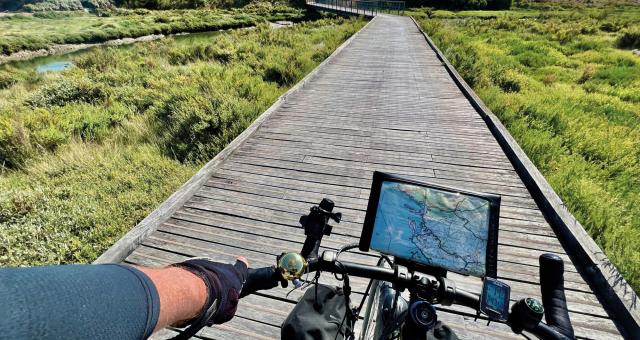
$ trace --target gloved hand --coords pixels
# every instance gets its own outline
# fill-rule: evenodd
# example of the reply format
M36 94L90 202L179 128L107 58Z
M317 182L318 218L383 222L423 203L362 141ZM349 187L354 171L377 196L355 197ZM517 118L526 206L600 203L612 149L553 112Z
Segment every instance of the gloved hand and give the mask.
M208 297L207 302L201 315L192 320L187 323L195 326L202 323L201 328L205 325L220 324L231 320L236 311L240 294L247 277L247 264L239 259L234 265L216 262L206 258L195 258L179 263L172 265L189 271L202 278L206 285L208 290Z

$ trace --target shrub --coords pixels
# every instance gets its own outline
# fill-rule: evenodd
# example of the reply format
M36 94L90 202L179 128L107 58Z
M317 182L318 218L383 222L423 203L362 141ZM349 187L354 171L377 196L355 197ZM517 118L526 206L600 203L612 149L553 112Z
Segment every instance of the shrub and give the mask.
M68 11L81 10L83 9L82 5L79 0L47 0L44 1L26 4L22 7L23 10L31 12L48 11Z
M264 78L267 81L276 83L280 86L289 86L295 83L299 76L303 72L294 65L295 58L294 56L270 55L263 63L264 72L263 70Z
M625 86L630 84L633 82L638 80L638 76L633 73L637 70L635 67L623 66L609 66L611 67L602 68L598 69L593 75L593 79L598 79L604 82L608 83L612 86Z
M242 121L250 121L259 113L251 110L251 104L244 99L238 98L234 95L234 89L223 83L203 80L198 82L191 87L181 89L172 92L154 111L160 123L158 127L168 154L181 161L198 162L210 159L226 145L238 131L238 123ZM199 91L204 91L207 95L202 95Z
M519 23L510 18L500 18L495 21L495 25L496 29L511 30L515 29L518 24L519 26Z
M62 106L71 103L85 102L88 103L97 103L103 100L107 97L107 91L103 86L92 83L89 79L61 79L61 80L43 87L37 91L27 100L27 104L33 107Z
M523 65L528 67L537 68L548 65L548 56L532 51L526 51L526 52L518 54L516 57L519 62Z
M618 32L621 28L621 27L618 23L614 22L606 22L602 24L601 24L599 28L603 31L606 32Z
M545 75L542 80L543 84L544 84L547 86L551 85L552 84L557 81L557 76L554 74L550 73Z
M0 161L1 167L15 168L22 164L24 160L28 157L31 151L29 136L21 121L0 116Z
M17 80L14 76L7 72L0 71L0 90L5 89L10 87L17 82Z
M627 48L631 49L636 48L640 48L640 29L629 29L623 32L618 38L616 43L619 48Z
M205 41L183 40L178 43L168 39L121 48L95 49L75 58L76 67L68 72L43 74L8 72L18 78L18 84L2 92L0 103L0 164L13 169L0 175L0 265L29 265L91 261L144 217L202 165L238 135L287 88L263 79L266 66L290 68L282 83L294 83L320 61L311 59L313 55L327 55L347 37L363 25L364 21L335 19L300 25L287 30L246 30L224 33ZM187 58L190 52L197 57L185 64L172 65L171 55Z
M566 28L558 30L554 36L555 40L563 44L570 42L580 34L580 30L572 27L568 27L570 28Z
M117 48L113 48L102 48L96 49L91 53L83 54L77 57L73 60L75 66L80 68L87 69L94 69L100 72L105 72L110 69L113 69L122 64L118 57L118 52Z
M512 0L488 0L487 3L487 9L500 10L506 10L510 9L512 4Z
M494 83L499 87L505 92L519 92L521 88L520 82L518 80L515 71L511 70L501 70L503 71L496 72L493 78Z
M582 74L577 80L577 84L582 84L586 82L592 78L595 73L597 69L594 65L588 64L584 69Z
M512 0L454 0L450 1L432 0L410 0L406 3L408 7L429 7L451 9L455 10L468 9L487 9L498 10L509 9L512 4Z
M173 64L185 64L197 61L218 61L224 63L230 62L236 52L232 50L232 47L214 46L207 44L196 44L187 47L172 49L169 53L169 61Z

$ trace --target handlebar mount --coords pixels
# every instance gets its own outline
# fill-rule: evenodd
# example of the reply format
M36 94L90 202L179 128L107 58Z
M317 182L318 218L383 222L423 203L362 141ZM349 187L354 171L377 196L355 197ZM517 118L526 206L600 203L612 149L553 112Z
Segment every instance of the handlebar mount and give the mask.
M301 253L284 253L278 257L278 268L274 266L256 269L251 269L242 291L241 297L263 290L274 288L280 282L286 287L286 281L299 279L303 272L317 272L321 271L347 275L388 282L392 284L394 289L401 291L408 289L411 294L415 315L421 315L425 318L414 320L413 324L428 328L435 322L437 316L431 304L450 305L454 304L468 307L480 311L480 296L457 288L454 281L443 276L436 276L411 270L395 262L391 268L354 263L338 260L339 252L325 251L319 257L318 252L323 236L330 236L333 227L327 223L332 220L339 224L342 214L333 212L334 203L325 197L319 205L311 208L309 214L301 217L300 222L304 228L306 237ZM526 331L542 339L573 339L574 335L567 309L563 281L563 261L559 256L552 254L543 254L540 258L540 278L542 303L534 298L524 298L513 305L506 322L516 334ZM546 308L546 324L541 322ZM425 317L433 314L433 319ZM418 303L423 300L426 304Z
M339 223L341 219L341 213L333 213L334 202L324 197L318 206L313 206L310 210L310 214L301 216L299 223L304 227L306 238L302 249L301 254L305 259L312 259L317 258L319 249L323 236L329 236L332 231L332 226L328 224L329 220L333 220L337 223Z

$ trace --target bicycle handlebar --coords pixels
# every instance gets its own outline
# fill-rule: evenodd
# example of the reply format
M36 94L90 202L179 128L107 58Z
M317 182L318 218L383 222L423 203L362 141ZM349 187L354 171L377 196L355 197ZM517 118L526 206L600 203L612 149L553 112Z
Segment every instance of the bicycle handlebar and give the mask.
M397 267L393 268L365 265L342 261L337 265L335 261L327 261L320 258L309 261L308 268L308 272L322 271L341 274L345 273L351 276L355 276L370 279L384 281L402 286L409 287L413 284L417 284L417 280L438 281L438 279L430 275L419 273L415 273L401 272ZM283 280L279 272L274 266L255 269L249 269L249 274L242 291L240 295L241 298L254 293L260 290L267 290L275 287ZM480 297L474 294L460 289L455 289L448 291L453 295L449 297L454 304L464 306L478 311L480 304ZM570 337L563 334L562 330L541 322L531 329L526 330L541 339L567 339ZM552 320L547 316L547 322Z
M443 277L439 278L418 272L409 272L406 267L398 266L391 268L365 265L337 260L337 253L325 252L318 259L318 252L323 236L331 234L332 227L328 223L329 219L339 223L342 214L333 212L334 202L326 198L318 205L311 208L309 214L301 217L300 222L304 228L306 237L301 255L309 262L307 269L310 272L322 271L347 274L353 276L389 282L400 288L408 288L420 295L419 287L427 287L426 293L438 291L429 299L444 305L455 304L465 306L478 311L480 307L480 299L477 295L455 288L455 284ZM566 339L575 337L569 318L564 291L563 276L563 263L561 258L552 254L543 254L540 258L540 280L543 306L547 309L546 316L547 325L540 321L540 314L535 318L531 318L522 313L522 307L517 311L513 309L507 322L515 333L525 330L542 339ZM260 290L272 289L280 282L286 283L277 269L272 266L258 269L249 269L249 274L240 296L240 298Z
M548 325L560 333L565 335L570 338L574 338L574 331L571 324L568 312L564 290L563 276L564 270L563 260L558 255L546 253L540 256L539 260L540 268L540 279L542 302L545 309L545 319Z
M260 290L268 290L276 287L278 283L282 281L282 278L275 266L268 266L270 267L256 268L258 269L249 268L246 281L245 281L241 292L240 297L241 298L254 293Z

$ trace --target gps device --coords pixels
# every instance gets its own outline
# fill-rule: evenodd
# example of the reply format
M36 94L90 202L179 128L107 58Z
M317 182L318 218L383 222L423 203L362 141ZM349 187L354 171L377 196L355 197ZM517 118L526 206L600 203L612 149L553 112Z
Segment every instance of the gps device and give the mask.
M492 278L485 278L480 300L480 311L486 315L491 319L501 321L506 321L508 317L509 313L510 288L507 284Z
M411 267L433 272L444 272L448 271L479 277L497 277L497 249L500 196L473 192L450 187L420 182L380 172L374 172L372 186L359 247L363 251L373 250L392 256Z

